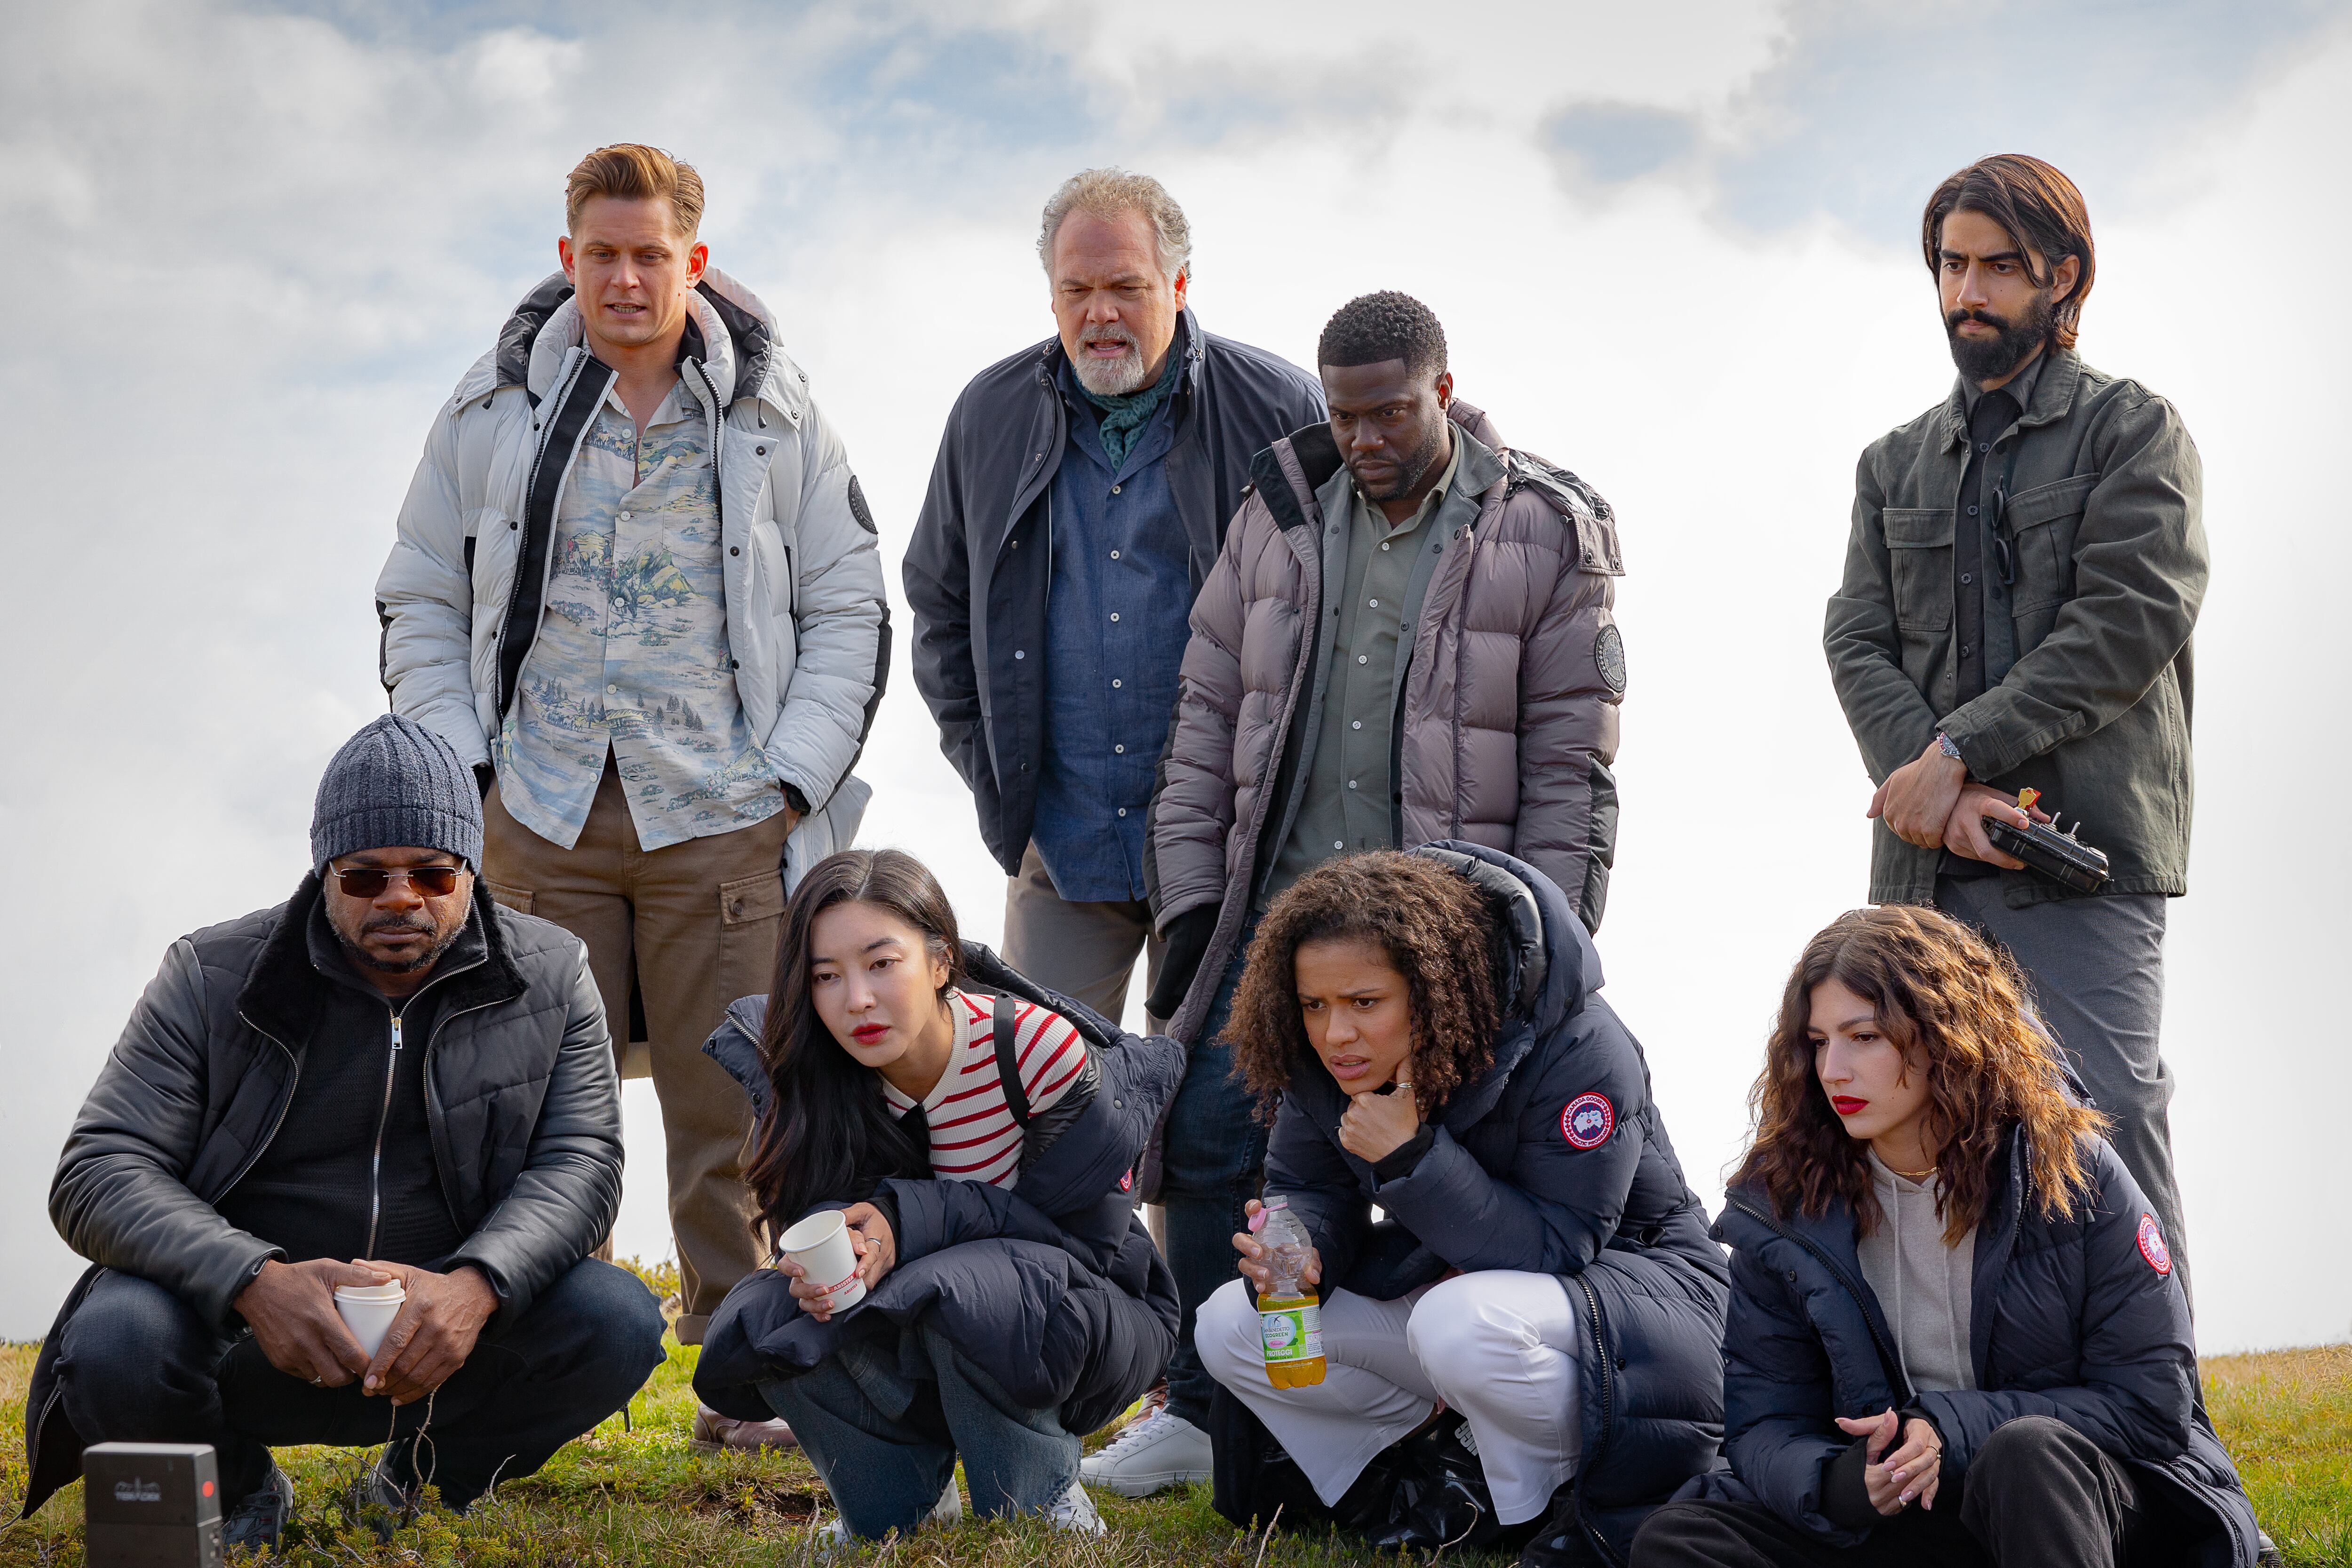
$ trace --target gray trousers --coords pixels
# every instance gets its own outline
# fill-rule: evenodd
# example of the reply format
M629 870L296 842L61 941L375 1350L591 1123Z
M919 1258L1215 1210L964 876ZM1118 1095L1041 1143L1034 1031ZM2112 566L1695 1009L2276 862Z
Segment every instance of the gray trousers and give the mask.
M1003 956L1013 968L1042 985L1083 1002L1114 1024L1121 1023L1136 957L1143 954L1147 963L1147 988L1157 984L1166 942L1153 932L1148 902L1141 900L1066 902L1059 896L1033 843L1025 851L1019 874L1008 880Z
M2007 948L2028 974L2041 1015L2058 1037L2098 1108L2112 1121L2108 1139L2154 1208L2186 1294L2190 1284L2185 1233L2169 1142L2168 1108L2174 1084L2159 1055L2167 899L2156 894L2105 895L2042 902L2016 910L2005 904L2000 878L1937 878L1937 907L1991 935Z

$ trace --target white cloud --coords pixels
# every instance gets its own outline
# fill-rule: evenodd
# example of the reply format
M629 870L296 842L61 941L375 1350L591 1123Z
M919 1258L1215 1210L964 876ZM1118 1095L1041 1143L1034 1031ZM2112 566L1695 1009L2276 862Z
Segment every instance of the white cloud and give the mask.
M1038 205L1072 168L1112 161L1160 174L1194 218L1203 321L1303 361L1330 308L1376 286L1419 292L1446 321L1463 387L1516 440L1580 470L1618 504L1627 536L1623 842L1605 942L1612 1000L1647 1046L1675 1143L1710 1202L1744 1126L1739 1102L1785 968L1810 931L1863 893L1864 781L1825 679L1818 639L1861 445L1940 395L1950 375L1909 232L1922 184L1992 137L2030 140L2086 68L2105 103L2180 102L2189 65L2213 106L2153 139L2126 113L2059 118L2104 224L2085 353L2177 399L2206 454L2218 575L2198 651L2202 813L2193 897L2175 906L2169 1047L2206 1342L2223 1347L2340 1337L2352 1265L2314 1241L2337 1192L2326 1110L2347 1102L2341 1035L2318 982L2345 931L2329 782L2347 760L2326 706L2346 633L2328 602L2346 565L2331 438L2345 424L2345 327L2329 286L2346 221L2313 192L2343 135L2352 44L2304 20L2303 58L2284 69L2276 34L2168 11L2119 49L2105 8L2047 7L2068 47L2000 56L2010 77L1978 102L1963 72L1902 86L1938 34L1867 8L1526 6L1461 16L1379 6L1343 31L1324 14L1219 4L1175 14L1021 0L980 21L964 5L592 10L576 14L280 12L116 0L19 20L0 69L0 215L18 243L0 366L16 453L2 524L16 594L2 638L0 814L18 869L0 944L0 1032L15 1091L0 1109L0 1333L38 1333L72 1272L40 1202L61 1134L128 1007L172 936L281 899L301 869L312 781L334 744L381 705L369 592L432 409L523 289L551 268L564 171L600 141L655 140L703 168L714 250L770 300L863 475L896 566L949 403L971 372L1049 330L1032 247ZM866 834L931 859L975 937L994 939L1003 892L901 659L863 770L878 786ZM1640 179L1563 178L1558 125L1601 111L1687 116L1696 150ZM625 1249L662 1250L657 1151L635 1085Z

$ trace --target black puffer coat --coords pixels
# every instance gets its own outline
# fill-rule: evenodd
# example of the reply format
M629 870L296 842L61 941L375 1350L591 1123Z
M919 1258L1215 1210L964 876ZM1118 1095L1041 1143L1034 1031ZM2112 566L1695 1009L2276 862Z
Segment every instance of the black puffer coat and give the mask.
M237 1326L231 1304L261 1265L281 1249L227 1223L214 1206L270 1144L284 1116L334 984L311 964L306 934L320 889L313 874L288 903L191 934L173 944L78 1115L52 1184L50 1214L68 1243L96 1264L75 1287L44 1343L28 1393L26 1436L30 1473L26 1514L79 1472L81 1441L56 1406L55 1359L65 1327L101 1267L154 1280L225 1332ZM481 963L437 980L437 1021L425 1046L426 1110L441 1190L466 1240L448 1262L478 1267L499 1292L501 1321L527 1310L534 1298L598 1245L617 1213L623 1160L618 1081L599 994L580 941L560 927L477 897L473 908L486 942Z
M1699 1200L1688 1188L1654 1100L1642 1048L1602 999L1600 957L1575 910L1553 881L1509 855L1458 840L1412 851L1443 858L1474 877L1506 916L1509 939L1496 956L1508 1013L1488 1073L1460 1089L1437 1120L1434 1142L1408 1176L1385 1183L1337 1140L1348 1099L1325 1071L1298 1072L1286 1090L1269 1144L1265 1189L1288 1195L1321 1252L1326 1281L1386 1300L1440 1279L1448 1268L1559 1274L1588 1331L1580 1359L1583 1463L1579 1496L1589 1523L1622 1546L1644 1511L1714 1463L1722 1435L1720 1362L1727 1272ZM1374 1204L1390 1217L1373 1225Z
M1918 1406L1933 1419L1944 1441L1943 1475L1963 1481L1971 1458L2001 1424L2031 1415L2061 1420L2158 1484L2202 1530L2191 1560L2204 1568L2253 1568L2256 1524L2235 1469L2197 1403L2197 1369L2188 1306L2145 1196L2104 1140L2092 1151L2096 1193L2074 1219L2047 1220L2032 1191L2024 1142L2011 1131L1975 1243L1970 1330L1975 1391L1914 1393L1903 1374L1882 1307L1861 1273L1852 1210L1838 1203L1819 1219L1777 1216L1760 1190L1734 1188L1715 1235L1733 1247L1733 1293L1724 1352L1729 1470L1701 1479L1687 1495L1759 1501L1801 1527L1843 1545L1862 1538L1833 1524L1821 1510L1824 1466L1853 1442L1832 1420Z
M1058 1408L1066 1429L1084 1433L1098 1427L1152 1386L1172 1352L1180 1311L1171 1276L1134 1210L1131 1169L1183 1071L1183 1051L1169 1037L1126 1035L1084 1005L1034 985L981 944L966 944L966 967L972 990L1016 995L1065 1016L1081 1034L1088 1061L1070 1089L1026 1128L1021 1173L1011 1189L952 1179L885 1180L877 1200L895 1206L898 1263L863 1303L824 1324L803 1312L781 1272L758 1269L730 1290L708 1329L694 1380L698 1394L718 1410L745 1420L773 1416L756 1384L813 1369L852 1336L898 1330L926 1317L953 1342L981 1352L1011 1396L1030 1409ZM705 1049L762 1101L770 1088L757 1052L767 999L740 1000Z

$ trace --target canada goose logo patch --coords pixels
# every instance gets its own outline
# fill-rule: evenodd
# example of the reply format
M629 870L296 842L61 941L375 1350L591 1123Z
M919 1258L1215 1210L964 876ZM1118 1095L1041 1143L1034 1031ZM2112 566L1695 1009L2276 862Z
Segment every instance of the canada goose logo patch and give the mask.
M1626 689L1627 673L1622 635L1613 622L1601 627L1596 637L1593 655L1597 672L1612 693L1622 695Z
M1605 1142L1613 1131L1615 1118L1613 1108L1606 1097L1597 1092L1589 1092L1571 1100L1564 1109L1561 1120L1562 1135L1570 1146L1579 1150L1591 1150Z
M2151 1268L2161 1276L2168 1276L2173 1266L2168 1248L2152 1215L2144 1213L2139 1220L2137 1238L2139 1251Z

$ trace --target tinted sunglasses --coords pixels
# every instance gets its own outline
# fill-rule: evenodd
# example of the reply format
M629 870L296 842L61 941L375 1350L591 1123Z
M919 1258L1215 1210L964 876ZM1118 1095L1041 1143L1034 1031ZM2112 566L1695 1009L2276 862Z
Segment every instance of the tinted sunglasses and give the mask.
M394 879L404 879L420 896L435 898L449 896L456 890L461 868L449 866L430 866L409 868L357 868L346 869L329 868L346 896L371 900L383 895Z

